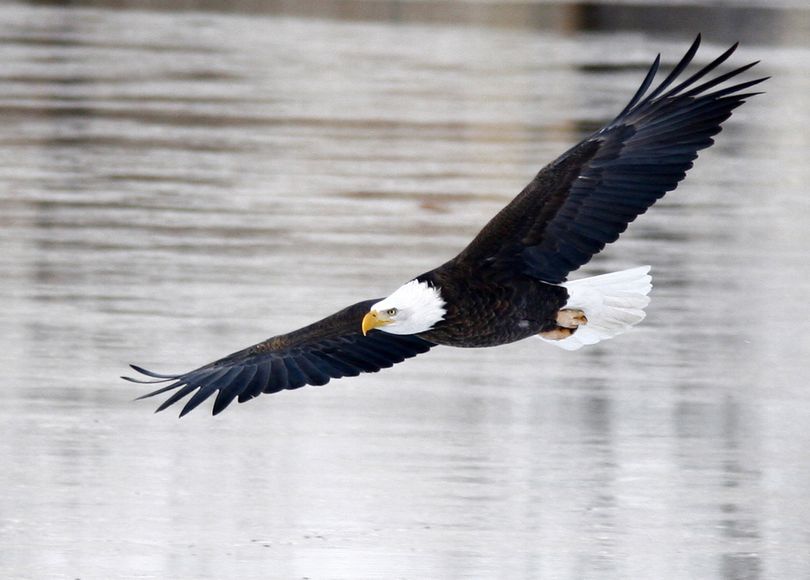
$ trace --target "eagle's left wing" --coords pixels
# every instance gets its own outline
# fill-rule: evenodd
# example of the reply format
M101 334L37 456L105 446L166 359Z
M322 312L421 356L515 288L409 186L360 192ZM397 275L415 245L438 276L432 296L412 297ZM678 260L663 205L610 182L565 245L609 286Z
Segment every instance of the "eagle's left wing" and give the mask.
M142 399L175 390L158 408L159 412L194 392L181 411L180 416L184 415L217 392L212 414L218 414L236 398L242 403L263 393L273 393L287 389L294 389L307 385L323 385L333 378L358 375L363 372L376 372L429 350L434 344L415 335L398 335L374 330L363 336L361 325L362 318L378 300L367 300L348 307L320 321L290 333L273 337L192 371L174 375L154 373L135 365L130 366L149 379L121 378L138 383L170 383L138 398Z

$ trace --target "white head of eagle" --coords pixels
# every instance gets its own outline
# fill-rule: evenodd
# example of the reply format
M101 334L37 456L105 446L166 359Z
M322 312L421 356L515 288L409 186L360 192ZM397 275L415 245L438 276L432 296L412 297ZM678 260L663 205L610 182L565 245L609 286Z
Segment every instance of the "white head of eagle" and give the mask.
M399 288L386 298L373 305L362 321L362 330L364 334L375 328L389 333L404 335L415 334L428 331L437 323L443 319L446 312L445 303L439 290L427 282L414 279Z

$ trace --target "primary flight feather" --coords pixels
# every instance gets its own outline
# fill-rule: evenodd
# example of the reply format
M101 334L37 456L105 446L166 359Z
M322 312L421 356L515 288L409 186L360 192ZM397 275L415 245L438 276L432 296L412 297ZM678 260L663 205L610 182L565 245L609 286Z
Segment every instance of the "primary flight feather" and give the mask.
M679 80L700 46L699 35L682 59L658 86L650 91L661 58L656 58L635 95L616 118L542 169L523 191L491 220L460 254L446 263L409 281L388 297L359 302L304 328L271 338L192 371L179 374L159 374L131 364L145 379L124 378L137 383L168 383L140 399L174 391L158 408L158 412L190 395L181 412L181 417L216 393L212 413L218 414L236 398L241 403L264 393L327 383L331 379L379 371L439 345L462 347L497 346L536 335L569 351L615 336L643 320L651 286L648 266L567 282L567 276L616 239L634 219L680 183L700 150L709 146L733 110L757 92L744 92L766 78L758 78L718 89L714 88L750 69L755 62L707 79L736 50L737 44L684 80Z

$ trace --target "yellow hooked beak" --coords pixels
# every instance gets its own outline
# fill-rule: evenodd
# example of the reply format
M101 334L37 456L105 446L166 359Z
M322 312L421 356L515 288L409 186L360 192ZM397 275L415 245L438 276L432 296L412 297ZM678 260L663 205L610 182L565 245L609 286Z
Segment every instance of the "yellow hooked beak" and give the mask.
M362 330L364 337L371 330L388 324L393 321L384 313L380 313L376 310L372 310L364 316L362 323Z

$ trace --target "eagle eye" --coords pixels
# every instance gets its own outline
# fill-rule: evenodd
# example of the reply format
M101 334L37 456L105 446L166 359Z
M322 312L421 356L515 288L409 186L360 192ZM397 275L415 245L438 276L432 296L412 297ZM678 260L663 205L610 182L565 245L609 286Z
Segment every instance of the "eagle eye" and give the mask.
M386 313L389 316L394 316L397 314L398 310L395 308L391 308L387 310Z

